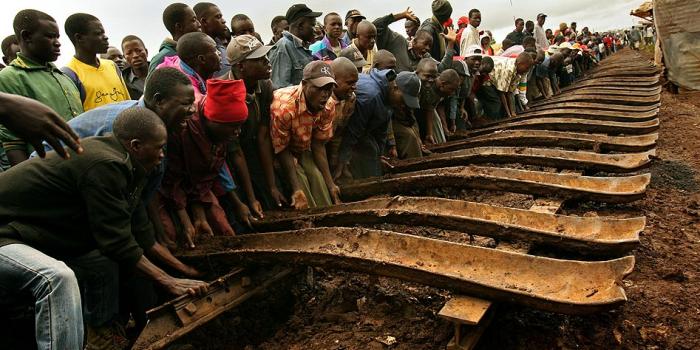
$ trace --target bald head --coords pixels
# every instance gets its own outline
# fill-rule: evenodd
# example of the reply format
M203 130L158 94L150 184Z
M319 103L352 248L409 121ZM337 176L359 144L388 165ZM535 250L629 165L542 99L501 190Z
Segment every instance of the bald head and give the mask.
M192 32L184 35L178 40L176 48L178 57L187 62L191 59L199 55L203 55L209 52L211 47L216 47L216 43L206 33L200 32Z
M336 98L342 100L346 100L352 97L356 89L357 83L359 78L358 71L354 63L349 59L345 57L338 57L330 64L335 76L336 85L333 92Z
M459 82L459 74L453 69L447 69L440 73L440 74L438 78L439 79L444 82Z
M373 68L380 70L391 69L396 69L396 58L393 53L392 53L387 50L380 50L375 53L373 64Z
M564 56L560 53L555 53L550 56L550 66L551 68L555 68L562 64L564 60Z
M532 54L529 52L522 52L516 59L515 66L516 64L516 70L518 74L524 74L528 72L530 68L534 65L534 60Z
M444 97L450 96L454 95L459 87L460 83L460 78L458 73L453 69L447 69L440 73L436 81L436 85L438 89L439 94Z
M207 79L211 78L213 74L219 70L220 66L220 57L217 50L215 41L208 35L202 32L192 32L184 35L178 40L176 49L178 57L195 70L202 78Z
M331 67L336 77L340 76L353 75L357 75L358 71L354 64L348 58L344 57L339 57L331 62Z
M544 50L538 48L537 53L535 60L535 64L539 64L543 62L544 61L546 56Z
M419 62L416 67L416 71L421 71L430 69L434 68L437 69L437 61L431 58L424 58L419 61Z
M374 32L376 36L376 28L372 22L365 20L363 20L358 24L357 29L357 33L358 35L362 33L368 34Z
M357 31L356 46L363 52L373 49L376 41L377 33L376 27L370 21L364 20L359 23L357 27Z
M131 107L121 112L114 121L113 128L113 135L123 142L129 142L136 139L146 142L156 140L166 133L165 125L161 118L154 112L147 108L141 107Z
M416 67L415 73L418 75L423 84L430 85L434 83L438 76L437 61L431 58L424 58L419 61Z
M132 107L120 112L113 124L113 134L127 151L131 159L136 163L141 165L147 173L152 170L164 159L164 154L163 149L167 142L167 133L165 124L159 116L153 111L144 107Z

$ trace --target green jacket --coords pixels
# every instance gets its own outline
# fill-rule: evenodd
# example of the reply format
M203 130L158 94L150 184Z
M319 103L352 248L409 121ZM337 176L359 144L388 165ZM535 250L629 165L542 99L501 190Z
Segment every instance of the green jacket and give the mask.
M174 56L177 55L176 46L177 42L167 37L161 44L160 48L158 53L151 58L149 66L149 74L156 69L158 65L162 64L166 57Z
M51 62L44 65L37 63L18 53L16 59L12 61L8 67L0 71L0 91L7 93L19 95L31 98L43 103L50 107L67 121L84 112L76 85ZM17 137L4 126L0 126L0 141L5 151L22 150L31 153L31 146Z
M151 247L155 242L153 230L141 200L141 193L146 181L146 171L132 159L116 137L111 135L82 139L84 154L78 155L72 152L70 160L64 160L54 152L49 152L46 159L32 158L0 174L0 246L20 242L28 245L58 259L75 257L97 249L105 256L128 268L133 267L143 254L143 250Z

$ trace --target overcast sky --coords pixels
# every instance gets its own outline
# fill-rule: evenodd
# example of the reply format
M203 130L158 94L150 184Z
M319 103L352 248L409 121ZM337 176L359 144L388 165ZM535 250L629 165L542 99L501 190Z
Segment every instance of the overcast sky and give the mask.
M451 1L454 10L452 15L454 22L472 8L479 8L482 14L481 29L491 29L499 43L512 28L514 19L518 17L533 21L538 13L543 12L549 15L545 28L557 28L560 22L578 21L579 29L587 25L593 32L632 26L637 20L629 15L631 10L641 4L643 0L490 0L468 1ZM163 0L127 0L108 2L89 0L30 0L14 1L4 0L0 17L0 34L3 38L12 33L12 22L15 14L21 9L32 8L46 12L56 19L63 35L63 22L71 13L82 12L93 14L101 20L113 45L119 46L123 37L130 34L135 34L144 40L149 51L149 57L156 53L161 42L168 34L162 23L162 10L173 1ZM409 5L422 21L430 15L430 0L364 0L348 1L326 0L307 0L306 4L313 10L325 13L335 11L344 16L349 9L358 8L370 21L392 12L401 12ZM228 22L236 13L246 13L254 22L257 30L267 43L271 37L270 22L275 15L284 15L293 1L271 0L254 0L250 1L232 0L225 1L208 0L218 4ZM62 66L73 55L74 50L69 40L62 36L62 53L56 65ZM393 24L395 30L403 34L403 21ZM193 7L197 2L186 2Z

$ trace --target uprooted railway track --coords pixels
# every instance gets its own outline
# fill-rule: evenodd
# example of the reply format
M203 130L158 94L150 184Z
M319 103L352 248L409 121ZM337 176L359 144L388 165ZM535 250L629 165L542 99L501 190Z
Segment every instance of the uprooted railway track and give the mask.
M493 322L507 322L512 316L534 308L556 313L617 312L628 298L626 275L632 271L635 251L646 223L642 210L637 209L651 183L648 173L658 137L659 86L658 71L630 52L611 57L580 83L580 94L576 88L566 89L557 100L540 104L518 119L489 125L458 136L446 144L433 146L434 157L397 165L396 175L344 185L345 199L360 200L325 209L270 213L254 227L261 233L232 238L219 238L181 256L203 266L246 267L225 278L206 298L182 298L152 312L153 325L160 325L158 332L149 333L148 326L136 347L160 348L250 297L274 288L278 280L300 275L292 283L312 286L324 282L330 268L355 271L363 274L389 276L400 289L414 290L416 285L395 280L410 281L433 287L430 292L447 301L444 292L472 295L508 306ZM511 205L515 202L553 201L563 206L549 213ZM397 342L416 345L404 348L439 349L447 340L442 338L421 346L407 334ZM287 333L321 328L290 321L277 326ZM282 345L274 340L256 339L246 343L271 349ZM296 348L329 348L331 343L300 341ZM425 315L424 323L434 325L435 319ZM323 299L327 308L339 301ZM606 98L592 90L605 88ZM359 298L355 313L363 313ZM315 305L312 298L297 302ZM300 269L301 266L314 266L319 270ZM365 343L383 343L370 337ZM474 196L490 199L481 204ZM399 299L412 292L398 292ZM500 202L504 196L515 199ZM517 253L508 247L518 245ZM192 342L203 341L195 335Z

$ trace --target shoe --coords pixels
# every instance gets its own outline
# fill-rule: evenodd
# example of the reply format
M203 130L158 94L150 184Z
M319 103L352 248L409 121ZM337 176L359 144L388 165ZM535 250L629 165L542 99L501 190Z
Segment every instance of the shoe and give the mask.
M125 350L129 348L129 341L125 335L125 330L118 324L115 322L102 327L97 327L87 326L87 345L85 346L85 350Z

